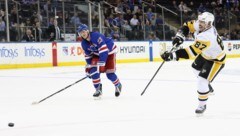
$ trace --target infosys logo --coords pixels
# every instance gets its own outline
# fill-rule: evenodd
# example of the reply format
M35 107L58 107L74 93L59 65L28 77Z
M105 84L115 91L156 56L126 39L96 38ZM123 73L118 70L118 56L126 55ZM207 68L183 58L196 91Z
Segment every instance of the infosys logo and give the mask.
M43 48L37 48L32 46L30 47L25 47L24 49L25 53L25 57L36 57L40 58L45 56L45 49Z
M10 58L14 59L14 58L18 57L18 50L16 49L10 49L3 46L4 47L0 48L0 57L3 58Z

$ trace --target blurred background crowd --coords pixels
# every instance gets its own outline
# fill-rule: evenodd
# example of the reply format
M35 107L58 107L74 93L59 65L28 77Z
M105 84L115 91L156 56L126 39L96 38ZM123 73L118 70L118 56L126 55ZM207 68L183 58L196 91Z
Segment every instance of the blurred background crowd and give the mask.
M36 42L59 41L75 41L81 40L76 31L79 24L83 23L88 25L91 31L99 31L108 37L112 37L116 41L133 41L156 40L171 40L175 35L178 28L186 21L197 19L198 14L207 11L213 13L215 16L215 20L214 24L223 40L235 40L240 39L240 19L239 12L240 8L239 4L239 0L166 0L93 0L86 0L0 0L0 42Z

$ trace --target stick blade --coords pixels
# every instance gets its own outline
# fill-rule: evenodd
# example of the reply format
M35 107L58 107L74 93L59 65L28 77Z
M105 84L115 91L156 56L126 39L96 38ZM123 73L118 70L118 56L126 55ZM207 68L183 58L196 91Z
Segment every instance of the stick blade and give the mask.
M36 105L40 103L38 102L35 101L34 103L33 101L31 105Z

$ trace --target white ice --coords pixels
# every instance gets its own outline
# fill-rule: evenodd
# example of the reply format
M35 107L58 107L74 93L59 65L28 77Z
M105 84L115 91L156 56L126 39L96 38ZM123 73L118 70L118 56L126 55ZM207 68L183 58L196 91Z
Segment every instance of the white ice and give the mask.
M162 62L126 64L117 64L117 74L123 85L122 95L118 98L114 97L114 87L104 74L102 74L103 92L103 96L101 100L94 100L92 96L94 89L90 79L86 79L44 101L37 105L33 106L30 104L34 101L38 101L86 76L85 75L83 66L70 67L40 68L31 69L0 70L0 136L98 136L197 136L239 136L240 114L240 59L227 59L226 66L216 78L212 84L215 90L215 95L210 97L207 105L207 109L203 117L196 117L194 111L198 104L196 85L196 78L193 73L191 67L192 60L176 62L169 62L165 63L142 97L140 94L143 90L155 72ZM15 127L8 127L9 122L15 123Z

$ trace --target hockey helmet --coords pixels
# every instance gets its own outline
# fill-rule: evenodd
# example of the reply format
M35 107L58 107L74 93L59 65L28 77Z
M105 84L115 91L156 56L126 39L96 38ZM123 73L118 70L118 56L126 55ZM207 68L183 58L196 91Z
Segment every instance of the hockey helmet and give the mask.
M214 21L214 15L212 13L208 12L203 12L202 14L198 15L198 20L201 21L205 22L206 24L210 24L212 27L212 25Z
M89 30L88 26L84 24L80 24L77 30L78 34L79 33L84 30Z

